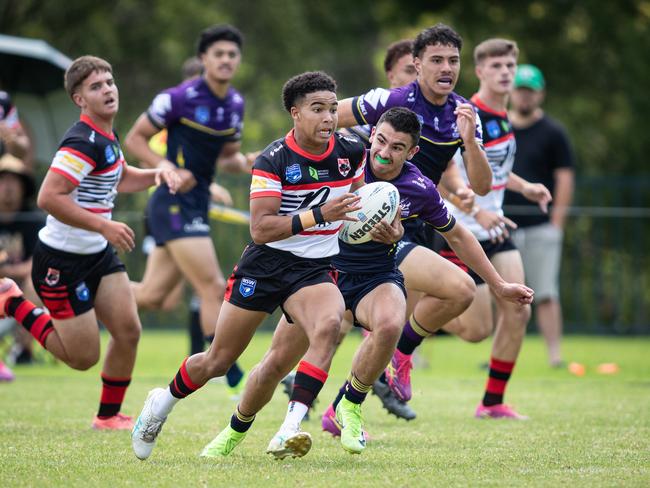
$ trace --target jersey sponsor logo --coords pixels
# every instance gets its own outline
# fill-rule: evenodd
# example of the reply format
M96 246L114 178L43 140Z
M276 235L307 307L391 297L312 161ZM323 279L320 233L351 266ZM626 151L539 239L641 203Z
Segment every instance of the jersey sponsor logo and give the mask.
M316 168L310 166L308 169L309 169L309 174L314 180L318 181L319 179L318 170L317 172Z
M59 282L60 276L60 271L57 269L52 268L48 268L46 276L44 282L49 286L54 286Z
M69 154L64 153L62 158L58 161L62 166L66 167L74 172L79 174L82 173L84 166L83 162L79 161Z
M390 91L383 88L377 88L370 91L363 97L363 101L369 105L374 109L377 109L378 104L385 105L390 95Z
M255 279L243 277L241 281L239 286L239 290L241 295L246 298L251 296L254 294L257 282Z
M275 157L273 156L283 148L282 144L279 144L279 145L271 149L271 150L269 153L270 157Z
M238 114L236 113L232 113L230 123L231 127L238 127L240 124L240 118Z
M348 158L339 158L337 159L338 165L338 169L341 175L344 177L350 172L351 168L350 162Z
M502 119L501 122L501 126L504 133L508 133L510 130L510 125L508 121Z
M196 121L203 125L207 124L210 118L210 110L208 106L198 106L195 110L195 117Z
M197 97L199 94L195 87L191 86L186 90L185 94L187 99L191 99Z
M252 178L251 185L251 189L263 189L267 188L267 181L263 178L255 176Z
M409 216L410 214L411 201L407 199L401 199L400 201L401 213L401 218L405 218Z
M302 174L301 169L299 164L294 164L287 167L285 171L285 176L288 182L292 184L298 182L302 178Z
M421 188L426 190L427 188L425 180L421 177L419 177L412 179L410 182Z
M85 282L82 281L75 289L75 293L77 297L80 301L88 301L90 298L90 292Z
M440 131L439 124L439 119L436 115L436 117L434 117L434 129L437 133L438 132ZM423 123L423 117L419 115L418 116L418 120L420 121L420 125L424 124Z
M452 133L452 138L456 139L457 138L461 137L460 136L456 122L453 122L451 127Z
M108 164L112 164L116 161L117 157L116 153L114 149L111 145L107 145L105 148L105 157Z
M183 226L183 230L186 232L209 232L209 225L203 221L203 217L194 217L191 223L188 223Z
M224 118L224 108L222 107L218 107L216 113L216 117L218 122L223 122Z
M486 128L488 135L492 138L498 138L498 137L501 133L501 129L497 120L491 120L486 123Z
M96 132L93 130L90 135L89 137L89 141L94 144L95 142L95 140Z

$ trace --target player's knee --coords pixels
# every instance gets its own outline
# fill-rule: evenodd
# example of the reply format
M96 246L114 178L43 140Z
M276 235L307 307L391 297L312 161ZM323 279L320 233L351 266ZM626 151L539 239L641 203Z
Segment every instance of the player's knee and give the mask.
M315 324L314 339L309 341L313 344L331 345L335 345L339 337L341 325L341 316L337 314L328 314L323 317Z
M478 343L484 340L489 337L492 331L490 326L482 324L478 324L474 327L468 327L463 329L459 335L462 339L468 342L473 343Z
M399 315L392 314L379 318L373 327L373 334L383 343L396 343L400 336L404 325L404 317Z
M531 316L531 309L530 305L523 305L511 303L508 303L503 312L505 316L505 323L510 324L520 332L525 331L528 322Z
M163 304L165 300L165 296L163 294L159 294L148 292L144 290L141 290L135 295L138 308L150 310L159 310L163 308Z
M89 351L83 351L78 354L72 355L65 361L67 365L73 369L81 371L85 371L96 365L99 360L100 356L99 352Z
M464 310L468 308L472 302L475 296L477 288L475 283L469 275L464 274L463 278L458 280L455 287L454 298L460 308Z
M132 348L136 348L141 336L141 326L139 321L134 321L131 325L120 330L120 332L114 335L113 339L123 345L128 346Z

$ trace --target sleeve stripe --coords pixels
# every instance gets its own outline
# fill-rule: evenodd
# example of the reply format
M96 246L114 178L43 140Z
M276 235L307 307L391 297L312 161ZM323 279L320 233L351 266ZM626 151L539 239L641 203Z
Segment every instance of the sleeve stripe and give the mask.
M355 97L352 101L352 112L357 122L361 125L368 125L369 123L365 118L359 107L362 97Z
M87 155L81 152L70 147L65 146L60 148L59 149L60 152L67 152L83 160L87 163L96 168L97 164L92 158L91 158Z
M148 119L154 127L160 130L164 129L165 127L165 125L160 123L160 122L153 118L153 117L148 110L146 113L146 115Z
M74 184L76 186L80 185L80 181L77 181L73 176L66 172L60 169L55 167L51 167L50 170L51 171L60 175L64 177Z
M250 199L254 199L258 198L267 197L281 198L281 192L279 191L257 191L250 194Z
M254 176L258 176L270 179L277 181L280 181L280 177L276 174L264 171L257 169L253 169L252 173Z

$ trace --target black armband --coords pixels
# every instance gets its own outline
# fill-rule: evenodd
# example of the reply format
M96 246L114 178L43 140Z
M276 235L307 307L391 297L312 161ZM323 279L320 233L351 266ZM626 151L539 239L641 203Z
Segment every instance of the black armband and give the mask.
M317 224L324 224L326 223L323 217L322 210L323 209L319 206L317 207L313 207L312 210L315 220Z
M303 226L299 214L297 214L292 217L292 235L296 235L297 234L303 230Z

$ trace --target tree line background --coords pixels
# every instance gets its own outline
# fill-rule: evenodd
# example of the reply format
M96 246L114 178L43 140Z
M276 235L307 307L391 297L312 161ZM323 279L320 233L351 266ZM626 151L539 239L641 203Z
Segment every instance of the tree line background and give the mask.
M287 78L307 70L325 70L337 79L341 98L359 94L373 87L386 85L382 64L385 47L395 40L414 37L421 29L441 21L453 26L464 39L461 76L456 91L467 98L479 87L473 71L472 49L488 36L514 39L520 47L520 62L538 65L547 79L546 111L566 125L577 155L577 175L584 185L577 188L576 205L650 207L650 179L646 160L650 147L645 120L650 112L650 63L646 62L650 47L650 0L621 0L616 2L552 0L544 1L474 1L372 0L312 2L299 0L177 1L169 0L96 2L92 0L70 0L64 3L41 0L0 0L0 33L44 39L71 58L91 53L111 61L122 97L117 129L123 136L158 91L179 82L181 63L195 52L197 33L210 24L229 22L240 28L245 36L242 65L233 85L247 98L243 150L259 150L288 130L292 122L281 107L281 87ZM645 271L650 269L648 258L625 247L631 241L647 250L647 219L634 221L629 228L612 222L611 233L623 235L600 237L604 220L578 218L567 236L568 256L589 257L593 262L577 293L591 296L600 323L623 321L622 331L649 330L650 283ZM228 232L228 241L216 235L225 270L236 260L248 233ZM247 179L227 177L226 182L235 188L236 205L247 209ZM621 308L631 287L637 294L624 313ZM145 196L137 196L127 204L143 208ZM564 268L563 285L578 286ZM618 284L623 269L635 285L626 280Z

